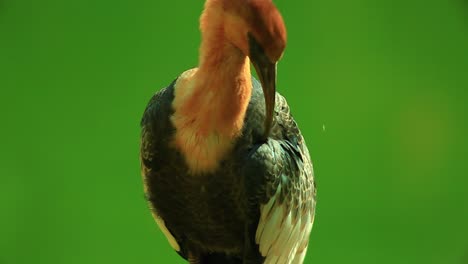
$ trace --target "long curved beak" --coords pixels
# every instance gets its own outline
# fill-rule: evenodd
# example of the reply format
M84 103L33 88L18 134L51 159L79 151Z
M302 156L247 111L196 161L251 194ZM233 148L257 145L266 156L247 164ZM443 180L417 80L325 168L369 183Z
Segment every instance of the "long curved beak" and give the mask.
M264 132L264 138L267 139L269 135L272 126L275 103L276 85L276 76L277 62L271 62L264 52L264 51L257 41L249 34L250 56L251 61L256 70L256 71L261 83L264 95L266 111L265 119Z
M264 137L268 138L272 125L273 121L273 117L275 104L276 82L276 63L272 64L262 65L263 64L257 65L253 63L261 83L264 95L266 109Z

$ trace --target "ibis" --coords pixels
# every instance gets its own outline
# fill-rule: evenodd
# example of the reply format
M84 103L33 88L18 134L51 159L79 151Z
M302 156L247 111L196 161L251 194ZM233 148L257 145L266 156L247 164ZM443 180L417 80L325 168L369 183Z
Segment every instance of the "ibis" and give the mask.
M165 88L158 91L150 100L144 112L141 122L141 137L140 158L145 193L154 219L173 249L189 263L206 264L213 263L274 264L303 263L309 243L309 238L314 220L316 203L316 190L311 159L303 137L284 97L276 92L277 63L283 55L286 44L286 30L281 14L271 0L206 0L200 20L201 42L198 67L183 72ZM251 64L256 71L259 81L251 74Z

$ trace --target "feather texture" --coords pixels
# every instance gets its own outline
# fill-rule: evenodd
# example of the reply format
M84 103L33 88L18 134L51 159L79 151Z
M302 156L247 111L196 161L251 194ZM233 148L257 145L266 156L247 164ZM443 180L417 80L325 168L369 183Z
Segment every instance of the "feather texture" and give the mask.
M283 97L277 93L274 122L268 142L263 141L265 110L263 94L260 84L252 78L253 89L243 126L242 133L233 145L232 151L222 160L216 171L193 177L189 176L190 172L181 153L171 145L175 129L170 120L173 113L172 102L174 98L174 83L159 92L152 98L145 111L142 121L141 162L146 194L156 220L172 247L184 258L193 258L201 263L302 263L306 253L315 211L315 189L312 165L306 145Z

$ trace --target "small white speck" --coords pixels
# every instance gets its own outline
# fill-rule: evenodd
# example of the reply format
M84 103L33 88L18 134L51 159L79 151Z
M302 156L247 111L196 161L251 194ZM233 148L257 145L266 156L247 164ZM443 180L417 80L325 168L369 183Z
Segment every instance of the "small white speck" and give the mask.
M325 124L322 125L323 132L327 131L326 130Z

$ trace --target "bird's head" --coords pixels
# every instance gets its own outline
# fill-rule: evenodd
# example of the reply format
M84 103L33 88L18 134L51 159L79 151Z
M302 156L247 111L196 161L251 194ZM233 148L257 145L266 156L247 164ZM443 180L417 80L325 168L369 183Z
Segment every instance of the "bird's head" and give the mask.
M281 15L271 0L223 0L224 16L224 28L226 37L231 43L242 51L245 55L249 56L253 63L267 61L272 64L276 63L281 57L286 45L286 29Z
M256 70L258 76L260 80L264 94L266 106L265 137L269 134L272 124L275 103L276 81L276 66L284 51L286 44L286 29L281 15L275 5L271 0L207 0L207 9L211 4L217 7L215 12L222 22L222 28L226 40L236 47L245 55L249 57Z

